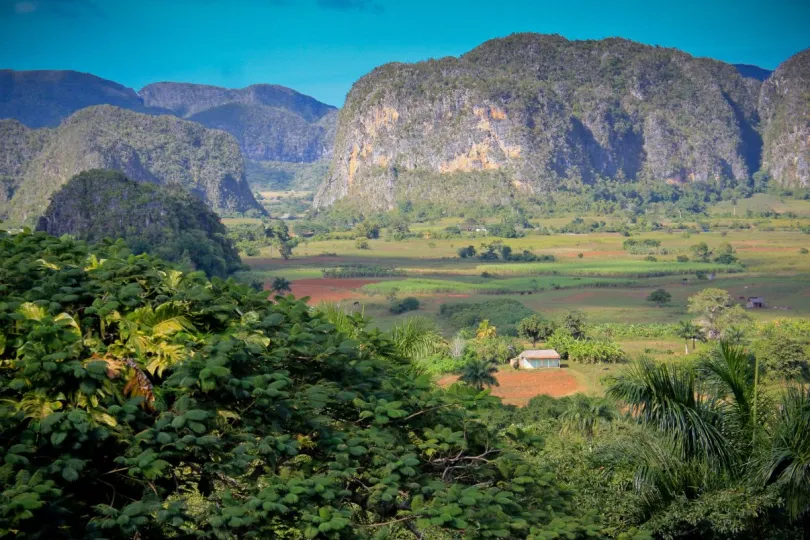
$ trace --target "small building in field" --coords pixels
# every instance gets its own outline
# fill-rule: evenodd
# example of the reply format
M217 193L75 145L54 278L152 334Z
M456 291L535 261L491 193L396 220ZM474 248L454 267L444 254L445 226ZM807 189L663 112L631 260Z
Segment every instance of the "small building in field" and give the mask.
M520 369L558 368L561 368L561 357L554 349L547 350L524 350L518 357L518 365Z
M758 297L749 297L747 300L746 307L750 309L759 308L766 308L766 303L763 297L756 296Z

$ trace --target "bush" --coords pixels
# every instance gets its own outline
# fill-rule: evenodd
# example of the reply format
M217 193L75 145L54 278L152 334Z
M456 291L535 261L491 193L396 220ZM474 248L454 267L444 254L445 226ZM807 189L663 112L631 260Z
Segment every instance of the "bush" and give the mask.
M568 359L570 346L575 340L565 328L558 328L548 339L546 342L546 346L557 351L562 359Z
M655 256L649 255L643 260L650 262L657 262L658 260Z
M660 307L672 301L672 295L663 288L659 288L651 292L646 299L649 302L655 303Z
M401 314L410 311L418 310L420 307L420 303L418 299L414 297L407 297L401 300L393 302L389 309L390 312L394 314Z
M800 254L806 254L810 253L810 251L806 248L801 248L799 251Z
M357 238L355 241L355 248L363 250L369 250L370 248L369 241L364 238Z
M500 364L504 364L508 363L510 359L516 356L519 352L512 338L504 336L498 336L493 338L473 340L470 344L472 352L476 358L491 361Z
M433 355L415 361L415 364L426 372L432 375L441 375L455 373L460 373L469 361L469 357L463 355L457 358L443 355Z
M457 251L458 256L461 258L473 258L476 254L476 249L471 244L470 246L459 248Z
M603 341L571 340L567 345L568 359L573 362L586 364L617 363L624 361L625 356L621 348L617 343L610 341Z
M732 253L723 253L714 258L714 262L720 264L728 265L737 263L738 258Z
M558 326L553 321L545 320L540 314L536 314L521 321L517 328L519 336L531 341L533 346L540 341L544 341L550 337Z
M684 263L689 262L689 257L685 255L678 255L676 259L678 263Z
M513 299L498 299L475 303L447 303L440 305L439 316L447 321L454 330L477 327L483 320L488 319L492 325L498 328L498 332L503 335L517 336L517 324L523 319L531 316L534 312L518 301Z

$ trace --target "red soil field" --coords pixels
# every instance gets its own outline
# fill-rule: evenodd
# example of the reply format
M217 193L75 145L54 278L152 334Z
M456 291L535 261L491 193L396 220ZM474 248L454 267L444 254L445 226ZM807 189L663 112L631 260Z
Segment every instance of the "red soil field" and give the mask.
M309 304L316 304L323 301L336 302L347 299L358 297L361 293L357 293L357 289L367 284L376 283L380 281L379 279L349 278L341 279L311 278L291 281L292 293L297 299L306 296L310 297ZM269 288L269 281L264 287Z
M524 406L534 397L544 394L554 397L561 397L577 393L581 388L575 377L562 368L550 368L538 370L499 371L496 376L500 386L492 388L492 394L501 398L505 404ZM443 377L437 382L443 386L448 386L457 380L458 376L453 375Z

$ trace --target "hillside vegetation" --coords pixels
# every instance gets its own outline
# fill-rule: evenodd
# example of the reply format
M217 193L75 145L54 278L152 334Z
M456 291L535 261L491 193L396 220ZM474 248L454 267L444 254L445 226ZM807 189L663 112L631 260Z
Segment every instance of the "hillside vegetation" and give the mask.
M235 247L226 237L227 232L216 214L198 198L179 186L165 186L135 182L119 172L99 170L92 170L81 173L70 180L56 193L44 215L38 220L37 229L56 236L67 234L94 244L105 239L123 239L135 254L150 253L167 260L183 264L190 269L202 270L210 276L224 277L243 267Z
M170 110L179 116L202 124L208 127L227 131L236 137L246 158L261 161L311 162L331 154L336 109L285 87L274 85L255 85L242 89L228 89L210 86L181 83L155 83L145 87L139 92L146 105Z
M181 186L197 194L213 209L225 212L262 212L245 179L243 159L236 141L228 134L169 116L151 116L109 106L83 108L53 130L32 131L11 120L0 121L0 148L8 148L2 172L4 176L4 196L0 196L0 217L6 216L11 223L33 223L45 210L52 195L71 177L85 170L96 169L118 170L137 181Z
M355 83L340 114L331 173L314 200L317 207L327 207L343 197L377 209L388 209L405 200L431 201L460 206L472 204L507 204L513 198L605 181L686 184L698 182L724 187L748 183L761 164L760 80L742 76L734 66L710 59L696 58L677 50L648 46L622 39L571 42L559 36L519 34L486 42L465 55L411 64L392 63L378 68ZM807 83L796 75L788 93L797 104L807 92ZM778 167L772 165L774 181L787 185L794 181ZM801 54L775 73L768 87L794 64L801 64ZM775 139L791 131L788 125L769 125ZM784 154L804 163L798 148L790 147ZM807 117L792 107L801 122Z
M760 108L765 126L764 135L764 166L774 177L787 186L805 188L810 187L810 50L806 50L783 63L763 85L760 100Z
M49 70L31 71L0 70L0 119L5 118L15 119L26 126L33 128L56 127L64 119L81 109L92 106L106 104L140 112L161 112L144 105L140 97L131 89L112 81L89 74L72 71Z

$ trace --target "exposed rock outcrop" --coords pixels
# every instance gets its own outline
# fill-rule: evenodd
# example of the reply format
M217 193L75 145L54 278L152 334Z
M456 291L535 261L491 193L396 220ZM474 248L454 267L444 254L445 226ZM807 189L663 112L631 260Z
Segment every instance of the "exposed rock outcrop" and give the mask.
M762 85L759 106L764 125L763 138L764 143L763 156L763 169L769 173L775 182L785 187L810 187L810 50L805 50L789 59L778 67L768 80Z
M567 183L592 182L600 178L681 182L696 181L745 180L758 169L761 143L757 133L759 81L743 78L734 66L669 49L648 46L621 39L570 41L558 36L520 34L487 42L461 57L408 64L386 64L356 82L339 117L331 171L314 201L317 207L326 207L345 197L377 209L391 208L399 200L431 200L442 203L499 202L521 192L540 193Z

